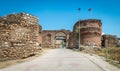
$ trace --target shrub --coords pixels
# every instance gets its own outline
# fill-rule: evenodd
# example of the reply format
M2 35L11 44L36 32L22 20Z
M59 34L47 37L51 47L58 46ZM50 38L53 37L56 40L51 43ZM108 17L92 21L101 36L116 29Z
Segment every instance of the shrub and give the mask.
M97 50L93 50L96 52L97 52L98 55L106 57L106 53L107 49L108 49L108 58L116 61L119 61L120 64L120 48L118 47L111 47L113 48L110 47L108 48L101 48L103 49Z
M109 58L114 60L119 61L120 64L120 48L116 48L118 47L114 48L109 48Z

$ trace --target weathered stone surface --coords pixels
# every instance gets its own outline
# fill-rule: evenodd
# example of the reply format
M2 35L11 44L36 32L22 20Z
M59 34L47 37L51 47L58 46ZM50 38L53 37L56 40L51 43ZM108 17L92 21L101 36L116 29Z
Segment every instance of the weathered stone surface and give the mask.
M70 31L68 30L43 30L42 33L42 47L51 48L57 48L62 47L63 43L62 45L63 40L65 43L65 47L68 47L69 35Z
M102 35L102 46L105 47L117 47L115 46L119 45L119 41L117 37L118 36L112 35Z
M37 54L34 52L36 52L40 51L35 48L27 47L8 47L6 48L0 48L0 61L10 60L15 59L24 58Z
M1 17L0 20L0 60L14 59L19 58L26 57L32 54L34 54L39 47L39 44L42 43L37 41L39 41L38 38L40 36L42 36L38 34L42 32L38 32L41 30L41 27L39 26L37 17L31 15L26 13L19 13L15 14L11 14L4 17Z
M89 19L87 20L83 20L79 21L76 23L75 24L73 28L73 31L70 36L69 47L70 48L78 47L78 42L79 32L79 28L78 30L80 24L80 44L85 46L89 46L93 45L99 47L101 46L101 42L102 30L102 24L100 20L93 19Z
M78 39L76 35L72 32L71 31L69 39L68 48L78 48Z

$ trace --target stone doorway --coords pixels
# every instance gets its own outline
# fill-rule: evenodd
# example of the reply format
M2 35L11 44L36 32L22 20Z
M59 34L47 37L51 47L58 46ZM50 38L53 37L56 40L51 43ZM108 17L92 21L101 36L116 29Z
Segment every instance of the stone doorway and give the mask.
M55 37L55 47L58 48L65 48L66 46L66 34L63 32L58 32Z
M66 37L64 36L56 36L55 39L56 44L55 42L56 49L57 48L65 48L66 46Z
M68 41L69 37L69 31L65 30L44 30L42 33L42 47L45 48L59 48L66 47L67 49L68 45L68 43L69 39Z

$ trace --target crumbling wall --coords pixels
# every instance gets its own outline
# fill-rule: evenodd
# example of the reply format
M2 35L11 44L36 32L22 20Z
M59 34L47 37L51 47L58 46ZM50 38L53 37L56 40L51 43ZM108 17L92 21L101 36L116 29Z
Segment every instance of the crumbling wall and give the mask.
M102 46L105 47L115 47L119 44L119 40L118 40L117 36L113 35L102 35Z
M4 17L1 17L0 20L0 61L5 60L13 59L22 58L32 55L34 55L38 50L36 49L39 49L38 37L39 35L39 26L37 17L31 15L26 13L19 13L15 14L11 14Z
M68 44L68 48L72 49L73 48L78 48L78 40L77 35L76 35L72 32L71 31Z
M39 26L39 37L38 38L39 46L42 47L41 44L42 46L42 26Z
M75 23L74 28L73 26L73 31L70 37L71 37L70 40L69 44L70 46L69 47L71 48L78 47L79 37L80 37L80 44L84 46L88 46L93 45L97 47L100 47L101 46L101 42L102 30L102 25L101 20L93 19L90 19L86 20L81 20ZM80 30L78 28L79 28L80 25ZM80 32L80 35L79 34L79 30Z
M42 33L42 47L45 48L58 48L56 38L56 36L64 36L65 38L66 43L66 47L68 47L69 35L70 31L68 30L43 30Z
M55 47L54 43L55 37L55 32L51 31L45 31L45 29L42 33L42 41L43 39L42 43L42 47L45 48L54 48Z

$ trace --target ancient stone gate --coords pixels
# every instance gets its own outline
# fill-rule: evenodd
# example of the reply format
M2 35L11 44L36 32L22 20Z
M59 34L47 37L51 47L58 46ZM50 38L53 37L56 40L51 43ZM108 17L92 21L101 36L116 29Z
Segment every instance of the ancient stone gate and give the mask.
M43 43L42 41L42 47L46 47L49 48L47 47L52 48L57 48L64 47L68 47L68 40L69 42L68 38L69 40L69 35L70 31L68 30L44 30L42 33L42 39Z

